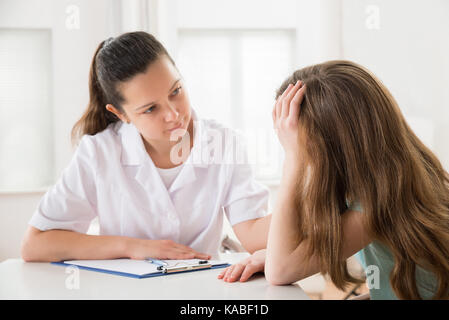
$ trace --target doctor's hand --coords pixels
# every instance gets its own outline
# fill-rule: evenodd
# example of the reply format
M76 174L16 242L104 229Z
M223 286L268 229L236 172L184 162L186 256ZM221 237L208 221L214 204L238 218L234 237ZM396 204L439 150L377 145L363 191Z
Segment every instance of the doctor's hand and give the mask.
M266 252L266 248L261 250L255 251L252 255L236 264L230 266L226 268L218 275L218 279L222 279L227 282L235 282L237 279L241 282L245 282L254 274L258 272L262 272L264 271Z
M286 154L286 159L290 158L295 159L299 153L299 144L298 139L300 106L303 100L306 88L301 81L298 80L295 85L291 84L288 87L276 101L275 105L272 112L273 122L273 126L280 142Z
M190 259L202 259L207 260L211 259L211 256L207 254L198 252L187 246L175 242L171 240L156 240L136 239L132 239L131 245L129 246L128 253L129 258L139 260L143 260L147 258L164 259L177 259L181 260Z

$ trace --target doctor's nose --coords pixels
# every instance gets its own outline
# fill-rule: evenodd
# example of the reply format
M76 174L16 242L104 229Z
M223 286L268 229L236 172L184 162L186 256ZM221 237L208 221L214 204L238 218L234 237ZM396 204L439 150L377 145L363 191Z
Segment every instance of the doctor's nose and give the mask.
M172 106L168 106L166 112L165 117L165 121L167 122L171 122L176 121L179 117L179 112Z

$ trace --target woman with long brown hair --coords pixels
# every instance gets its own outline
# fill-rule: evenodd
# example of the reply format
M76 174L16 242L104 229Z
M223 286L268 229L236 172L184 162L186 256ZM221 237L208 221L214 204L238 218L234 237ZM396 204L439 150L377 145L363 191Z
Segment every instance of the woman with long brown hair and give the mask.
M232 282L239 278L244 281L255 272L264 270L268 281L276 285L292 283L319 272L329 275L336 286L342 290L349 283L362 281L349 275L346 259L357 253L364 267L370 269L370 277L378 277L370 289L371 299L447 299L449 295L449 177L438 159L419 139L409 127L392 95L374 75L364 68L350 61L331 61L297 70L278 88L272 121L285 152L285 159L282 178L277 201L273 212L266 251L259 251L241 263L225 269L219 277Z

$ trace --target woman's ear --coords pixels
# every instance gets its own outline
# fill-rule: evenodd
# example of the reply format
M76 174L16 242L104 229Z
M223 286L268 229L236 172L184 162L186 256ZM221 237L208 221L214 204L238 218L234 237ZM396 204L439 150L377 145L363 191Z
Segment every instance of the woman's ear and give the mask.
M114 114L116 116L122 121L126 123L131 123L126 115L127 114L122 113L111 104L107 104L105 108L110 112Z

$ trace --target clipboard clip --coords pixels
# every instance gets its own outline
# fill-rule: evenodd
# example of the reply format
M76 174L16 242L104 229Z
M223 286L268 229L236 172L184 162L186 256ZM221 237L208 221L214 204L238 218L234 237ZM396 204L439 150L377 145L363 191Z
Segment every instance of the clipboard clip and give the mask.
M148 258L144 260L147 261L157 265L157 270L161 271L164 273L170 273L188 271L202 269L212 268L212 264L208 263L208 261L206 260L201 260L196 263L192 264L188 264L179 262L173 265L169 265L166 261L156 259Z
M152 263L157 265L157 270L162 271L164 267L168 266L168 263L164 261L156 259L150 258L146 258L145 261Z

